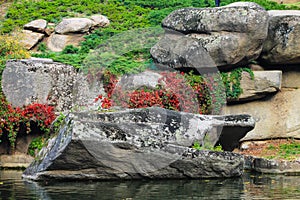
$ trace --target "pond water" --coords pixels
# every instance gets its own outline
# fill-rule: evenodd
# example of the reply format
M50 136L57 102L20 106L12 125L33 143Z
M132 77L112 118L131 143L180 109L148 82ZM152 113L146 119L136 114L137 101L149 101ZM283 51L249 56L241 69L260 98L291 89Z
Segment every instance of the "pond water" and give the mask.
M0 172L0 200L31 199L55 200L64 199L79 199L83 200L92 199L104 199L111 200L116 199L133 200L158 199L156 200L179 199L253 199L300 199L300 176L286 176L254 174L246 173L242 178L218 179L188 180L160 180L154 181L150 180L138 181L124 181L120 182L116 181L94 182L64 182L42 183L29 182L21 179L22 171L9 171L5 170Z

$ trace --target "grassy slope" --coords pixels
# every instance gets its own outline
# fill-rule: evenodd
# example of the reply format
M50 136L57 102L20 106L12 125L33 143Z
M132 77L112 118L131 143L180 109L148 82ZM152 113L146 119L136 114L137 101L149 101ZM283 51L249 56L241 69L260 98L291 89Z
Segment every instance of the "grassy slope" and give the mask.
M38 1L28 0L15 0L7 11L5 18L0 23L0 33L9 33L17 27L21 27L32 20L40 18L46 19L48 22L59 23L64 17L89 16L96 13L100 13L107 16L111 20L111 24L108 28L95 31L94 33L86 37L86 41L82 43L81 47L73 49L72 48L61 53L55 53L48 51L44 51L41 55L33 54L35 56L51 58L58 61L72 65L76 67L80 67L84 59L91 50L97 47L102 43L106 42L108 38L117 33L131 29L158 26L160 25L162 19L172 11L179 8L186 7L209 7L214 6L214 0L159 0L155 1L145 0L58 0L48 1L42 0ZM251 0L258 3L267 9L286 9L285 5L280 5L274 2L263 0ZM134 62L126 63L123 66L129 68L138 65ZM234 2L234 0L222 0L220 5L225 5ZM135 56L131 54L120 59L124 61L132 58Z

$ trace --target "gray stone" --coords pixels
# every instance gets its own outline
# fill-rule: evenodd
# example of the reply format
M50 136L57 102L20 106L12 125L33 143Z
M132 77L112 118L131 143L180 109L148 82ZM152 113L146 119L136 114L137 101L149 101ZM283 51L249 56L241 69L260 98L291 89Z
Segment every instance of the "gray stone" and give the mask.
M294 10L273 10L269 12L270 17L268 35L266 42L264 44L263 50L261 56L261 60L269 64L300 64L300 39L299 41L300 33L300 11Z
M204 67L222 67L230 65L240 65L256 59L261 53L263 43L267 37L268 23L268 13L261 7L254 3L244 2L242 3L234 3L227 6L212 8L185 8L177 10L173 12L163 20L162 25L166 29L178 32L176 37L174 33L166 32L166 37L162 38L150 51L156 62L171 66L174 68L189 67L195 68Z
M63 21L58 24L55 28L55 32L59 34L76 33L86 33L89 31L93 24L93 21L87 18L64 18Z
M68 45L78 46L80 43L80 42L84 41L84 34L72 34L64 35L52 33L48 39L47 42L47 47L52 51L56 52L60 52Z
M250 77L249 73L245 72L242 73L241 83L240 86L243 90L243 92L239 97L238 99L229 99L229 101L246 101L259 99L267 96L273 93L278 92L281 88L282 72L278 70L278 71L272 70L274 71L254 71L254 80Z
M89 18L93 21L93 26L96 27L107 27L110 23L109 19L105 16L98 14L97 15L93 15Z
M48 59L25 59L23 60L12 60L8 61L2 75L2 89L8 101L14 106L22 107L23 105L27 105L34 102L43 103L47 103L56 107L56 111L65 111L71 109L76 102L80 96L84 96L88 89L88 87L84 88L84 78L80 79L75 70L72 66L54 62ZM88 103L84 97L82 100ZM82 85L81 85L76 81L80 81Z
M282 138L291 138L300 139L300 115L299 117L300 109L299 105L300 93L300 89L290 89L282 88L281 91L276 93L276 95L264 98L264 99L254 101L241 104L227 105L224 109L224 114L249 114L255 119L256 123L255 128L246 135L241 141L258 140L264 140Z
M116 86L116 87L120 87L122 90L123 91L128 91L140 89L142 88L155 89L158 84L160 79L163 77L161 74L151 71L144 71L144 72L137 74L123 75L120 79Z
M33 48L35 46L43 39L44 35L45 34L29 31L31 30L22 30L20 42L22 43L27 50L29 50Z
M44 33L47 26L47 21L43 19L37 19L39 20L35 20L28 23L24 25L24 29L29 30L36 32Z
M253 128L254 123L251 117L247 116L208 116L177 112L155 107L151 108L127 110L118 112L99 113L89 112L72 113L67 117L58 134L48 142L48 146L41 150L37 159L24 173L22 177L36 180L53 179L88 179L109 180L113 179L170 178L230 177L239 176L243 173L243 156L229 152L223 152L201 151L190 148L195 142L215 144L218 138L214 138L216 133L226 127L230 133L230 128L239 128L244 134Z
M276 174L295 175L300 174L300 160L296 161L278 160L271 159L267 159L250 156L245 156L245 165L246 169L248 169L262 173Z

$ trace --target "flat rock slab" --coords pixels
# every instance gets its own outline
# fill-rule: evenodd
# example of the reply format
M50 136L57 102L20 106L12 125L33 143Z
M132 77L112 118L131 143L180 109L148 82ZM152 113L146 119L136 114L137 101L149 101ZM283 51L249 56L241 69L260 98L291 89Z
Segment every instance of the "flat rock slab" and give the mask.
M35 20L28 23L24 25L24 29L33 31L37 32L44 33L47 26L47 21L43 19L37 19L39 20Z
M240 83L240 87L241 87L243 91L241 95L236 99L228 99L229 102L235 102L248 101L253 100L260 99L269 95L273 94L281 89L282 77L282 71L278 70L273 70L271 71L253 71L254 77L254 79L251 78L249 73L245 72L242 73L242 75Z
M190 148L196 140L202 143L217 142L216 133L221 127L244 127L253 128L255 122L248 116L210 116L196 115L171 111L160 108L146 108L107 113L82 112L69 114L56 137L48 141L48 146L43 148L40 152L37 159L24 172L23 177L35 180L56 179L70 179L85 180L90 179L103 180L136 179L148 178L152 179L173 178L197 178L228 177L240 176L243 172L244 164L243 156L230 152L201 151ZM245 131L250 129L240 129Z
M29 50L33 48L35 46L43 39L44 35L45 34L35 32L28 30L23 30L21 34L21 39L20 41L24 46L27 50Z
M33 163L34 159L34 158L28 155L24 154L16 154L14 155L1 155L0 158L0 167L3 168L25 168L29 166L32 161Z
M93 22L91 19L85 18L64 18L55 28L55 32L59 34L76 33L86 33L89 31L93 24Z
M276 174L295 175L300 175L300 160L296 161L279 160L267 159L250 156L245 156L245 168L248 169L256 171L262 173Z

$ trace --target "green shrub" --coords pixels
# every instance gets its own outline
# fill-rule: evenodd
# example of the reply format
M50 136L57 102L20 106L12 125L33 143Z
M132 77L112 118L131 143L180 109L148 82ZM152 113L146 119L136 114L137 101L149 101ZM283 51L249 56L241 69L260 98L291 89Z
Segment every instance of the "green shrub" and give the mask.
M45 43L43 42L42 42L38 45L38 49L37 50L42 52L45 53L47 49L47 47Z
M62 54L77 54L79 52L79 48L75 47L72 45L68 45L63 49Z
M231 71L232 72L222 73L222 79L225 87L226 95L227 99L238 99L238 98L243 92L242 88L240 86L240 81L242 77L242 72L246 72L250 74L251 79L254 79L254 75L251 69L247 68L238 68Z
M30 144L28 148L28 154L34 157L38 154L36 153L41 150L45 143L46 139L46 138L41 136L41 137L34 138Z

